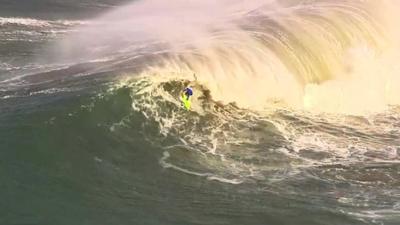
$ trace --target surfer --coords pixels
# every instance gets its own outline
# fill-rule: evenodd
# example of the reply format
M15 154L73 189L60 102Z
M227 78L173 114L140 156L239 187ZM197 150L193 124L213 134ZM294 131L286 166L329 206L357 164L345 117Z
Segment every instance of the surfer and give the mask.
M185 95L186 96L186 100L189 101L189 99L193 94L193 90L191 86L190 85L189 86L190 82L186 82L184 85L187 87L183 90L182 95ZM193 76L196 82L197 82L197 77L195 73L193 73Z
M191 87L189 86L187 87L182 91L181 98L182 103L186 110L190 110L191 107L191 103L190 98L193 94L193 91Z

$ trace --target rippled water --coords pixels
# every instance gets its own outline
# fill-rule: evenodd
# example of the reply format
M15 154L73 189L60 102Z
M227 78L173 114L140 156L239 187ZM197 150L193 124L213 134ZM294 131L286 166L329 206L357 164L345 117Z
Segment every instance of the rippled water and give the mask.
M0 193L0 224L284 224L383 224L394 225L400 223L400 109L397 103L397 69L392 51L390 26L377 14L387 8L375 1L253 1L245 4L234 0L215 3L209 1L185 3L150 0L123 5L121 1L52 1L38 0L31 3L1 1L0 20ZM192 111L183 110L178 95L185 85L191 85L195 92Z

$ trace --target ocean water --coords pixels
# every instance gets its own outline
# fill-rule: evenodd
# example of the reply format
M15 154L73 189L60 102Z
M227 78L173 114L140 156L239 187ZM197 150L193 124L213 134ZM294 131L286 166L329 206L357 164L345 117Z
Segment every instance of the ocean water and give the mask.
M397 1L319 0L269 0L173 1L151 0L134 1L110 0L49 0L15 1L0 0L0 224L121 225L125 224L174 225L202 224L219 225L395 225L400 224L400 87L398 11L400 5ZM188 85L194 88L193 106L190 111L184 110L179 100L179 92Z

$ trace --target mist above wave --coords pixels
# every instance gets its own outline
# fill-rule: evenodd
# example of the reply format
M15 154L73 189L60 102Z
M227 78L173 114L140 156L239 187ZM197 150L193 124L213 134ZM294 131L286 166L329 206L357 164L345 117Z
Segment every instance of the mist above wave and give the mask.
M226 102L235 102L241 106L261 109L271 101L279 101L291 107L327 112L355 114L361 114L385 110L389 104L398 104L396 80L397 68L393 66L396 55L393 50L393 41L398 40L394 32L387 32L395 28L389 22L395 18L395 14L389 13L388 8L399 5L392 1L386 1L382 4L378 4L374 1L260 1L245 2L236 0L189 2L180 0L169 2L154 0L134 2L110 12L94 20L94 25L83 27L78 34L74 34L57 44L58 58L81 61L113 55L128 58L151 56L142 66L145 74L163 74L176 71L186 74L197 74L198 79L210 89L216 99ZM391 20L383 17L384 13L392 15Z

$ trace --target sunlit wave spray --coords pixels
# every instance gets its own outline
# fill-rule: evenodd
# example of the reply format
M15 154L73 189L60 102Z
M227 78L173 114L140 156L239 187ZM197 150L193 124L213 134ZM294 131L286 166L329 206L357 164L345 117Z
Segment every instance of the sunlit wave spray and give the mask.
M250 2L237 0L211 1L191 1L177 0L173 1L148 0L138 1L115 10L95 20L92 26L86 26L77 34L61 42L62 56L80 59L113 56L133 59L148 56L148 60L141 67L141 73L156 76L173 74L191 79L195 73L198 82L210 89L213 98L224 103L234 102L241 107L256 109L262 109L277 102L288 107L323 112L358 114L381 111L391 104L398 104L400 93L398 73L399 69L395 61L398 37L395 21L397 17L392 11L399 5L394 1L349 1L345 0L299 1L285 1L259 0Z

